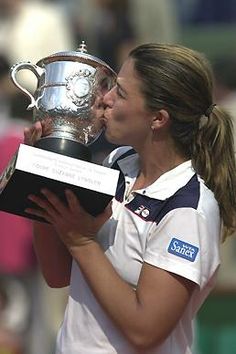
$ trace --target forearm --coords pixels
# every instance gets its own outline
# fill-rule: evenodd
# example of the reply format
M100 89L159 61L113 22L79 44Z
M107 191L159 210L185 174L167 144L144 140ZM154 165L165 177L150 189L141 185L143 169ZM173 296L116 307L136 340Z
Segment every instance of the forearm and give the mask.
M151 326L148 320L149 317L140 300L137 293L129 284L122 280L122 279L104 254L104 252L96 242L92 242L84 246L71 250L72 255L79 265L82 272L94 295L107 314L132 344L138 347L152 346L152 335L150 330ZM156 344L156 333L153 338L155 337L155 344Z
M71 268L72 257L60 239L51 225L43 223L37 222L33 223L34 234L34 238L33 240L35 252L42 272L45 279L48 285L52 287L63 287L69 285Z

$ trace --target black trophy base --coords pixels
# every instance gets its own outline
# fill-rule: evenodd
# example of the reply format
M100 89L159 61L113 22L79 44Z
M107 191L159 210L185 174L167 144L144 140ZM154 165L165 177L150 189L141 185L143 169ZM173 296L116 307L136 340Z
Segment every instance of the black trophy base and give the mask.
M40 221L47 222L42 218L28 214L25 210L27 208L38 208L35 204L28 199L29 194L40 195L43 199L43 195L40 192L42 188L47 188L53 192L65 203L67 204L64 191L68 188L73 191L79 199L80 203L85 210L92 215L96 216L103 212L106 207L113 197L118 179L118 171L102 167L89 162L74 159L37 148L21 144L19 149L10 162L0 177L0 210L13 214ZM101 187L98 192L95 188L85 188L83 183L78 182L85 179L90 181L91 187L97 183L107 187ZM69 177L63 180L60 176L65 176L70 173L77 182L76 184L69 183ZM106 182L104 185L104 172L111 183L108 191ZM51 177L50 171L54 173L56 179ZM112 185L113 191L109 194L111 190Z
M28 199L28 195L33 193L34 194L43 197L40 191L43 188L47 188L56 194L62 201L66 203L64 191L67 188L73 191L79 199L80 203L87 212L94 216L96 216L103 212L106 207L111 200L112 196L79 187L56 181L40 176L21 171L15 171L7 185L0 195L0 209L6 212L43 222L45 222L45 220L39 217L31 215L25 212L25 208L35 208L35 204Z
M86 146L78 142L63 138L45 137L46 138L42 138L36 142L34 146L41 149L57 153L74 158L75 158L86 161L91 161L92 159L92 154L89 148Z

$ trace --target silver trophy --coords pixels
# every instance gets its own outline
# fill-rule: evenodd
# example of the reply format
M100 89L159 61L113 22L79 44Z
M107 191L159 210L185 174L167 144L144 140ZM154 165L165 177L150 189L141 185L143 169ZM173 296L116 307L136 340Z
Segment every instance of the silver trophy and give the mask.
M23 93L29 97L30 103L27 109L33 109L33 121L43 121L49 134L38 141L34 146L84 160L91 160L90 151L88 147L101 134L101 124L99 121L99 111L103 96L114 84L116 77L116 73L104 62L96 57L88 54L86 46L83 41L76 51L60 52L49 56L39 61L36 65L29 62L24 62L18 63L11 68L11 78L13 82ZM17 73L21 70L29 70L36 75L38 82L37 88L33 96L27 89L21 86L17 80Z
M102 132L101 118L103 113L103 96L114 84L117 75L105 62L92 55L88 54L86 46L83 41L77 51L59 52L42 59L35 64L28 62L18 63L11 68L10 76L14 84L31 100L28 109L33 109L33 121L42 121L47 134L37 141L33 147L22 144L0 177L0 209L7 212L44 221L40 218L31 216L24 211L27 207L35 207L28 199L29 194L40 194L41 189L45 187L51 190L66 202L64 191L67 187L74 191L85 209L94 216L102 212L115 193L118 177L118 172L93 163L91 153L90 145L99 137ZM37 87L33 95L17 81L17 73L21 70L29 70L34 73L37 79Z

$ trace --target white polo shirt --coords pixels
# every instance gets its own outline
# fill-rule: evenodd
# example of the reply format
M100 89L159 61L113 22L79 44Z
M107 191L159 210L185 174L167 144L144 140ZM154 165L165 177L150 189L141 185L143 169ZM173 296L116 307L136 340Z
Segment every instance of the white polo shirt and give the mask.
M139 157L130 147L116 149L106 160L106 165L119 168L122 173L113 203L113 217L105 223L99 232L98 239L106 255L121 277L134 288L136 288L143 262L150 264L189 279L198 284L181 319L170 335L161 346L145 352L145 354L190 354L192 342L192 321L197 311L213 287L215 282L216 272L219 265L220 223L219 208L213 194L196 174L191 165L191 161L185 162L164 174L147 188L130 192L139 170ZM64 320L58 336L57 345L57 354L136 354L137 352L127 341L123 335L112 323L96 300L81 273L77 264L73 262L71 279L70 294Z

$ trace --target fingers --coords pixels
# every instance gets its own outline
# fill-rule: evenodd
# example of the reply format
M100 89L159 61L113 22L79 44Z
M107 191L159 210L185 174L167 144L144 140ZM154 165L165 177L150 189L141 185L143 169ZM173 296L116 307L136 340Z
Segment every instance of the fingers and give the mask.
M47 119L47 120L38 121L34 123L31 127L26 127L24 130L24 142L26 145L30 145L32 146L43 136L45 136L49 135L52 131L52 124L51 119Z
M45 189L41 189L41 193L46 197L44 198L34 195L30 195L29 194L28 199L35 203L39 209L27 208L26 211L27 213L42 217L51 222L51 223L59 217L62 217L65 208L63 204L56 195Z
M42 136L44 136L44 137L51 134L52 132L53 127L52 123L52 119L51 118L47 118L41 121L42 129Z
M67 208L57 195L45 188L44 187L41 191L41 192L45 197L45 201L43 198L40 202L41 204L40 206L45 209L47 210L48 214L49 214L53 217L61 216L65 216L67 209Z
M112 215L112 202L110 202L101 214L99 214L96 218L99 225L102 226Z
M29 145L33 146L36 142L36 141L40 139L42 135L42 126L40 122L36 122L33 126L29 127L26 127L24 130L24 143L27 145Z
M66 188L65 193L68 205L71 211L76 211L74 210L78 211L81 210L80 204L76 196L71 190L67 189Z
M41 217L45 219L50 222L51 222L51 219L49 215L46 211L45 208L46 204L46 200L44 200L41 198L34 195L29 195L28 198L30 200L39 208L26 208L25 211L27 213L36 216Z
M112 200L107 206L104 211L104 212L106 216L106 217L110 218L112 214Z
M28 214L42 218L46 220L47 221L52 224L53 222L52 218L47 214L44 210L40 209L27 208L26 207L25 212Z
M37 195L30 194L28 197L29 201L30 200L40 208L40 209L27 208L26 212L32 214L45 217L46 216L51 218L49 219L55 219L59 217L65 217L68 213L68 209L60 199L52 192L44 188L40 191L45 198L37 196ZM75 196L71 191L70 193L70 197L68 200L70 204L70 209L73 211L76 206L79 207L79 204L76 197Z
M44 218L58 230L59 234L63 234L63 232L68 235L68 231L80 234L87 237L95 237L98 231L104 223L108 220L112 213L112 207L110 202L104 211L104 212L95 217L89 214L81 205L77 197L71 190L67 189L65 191L67 205L62 202L56 195L47 189L43 188L41 192L45 198L34 195L30 195L28 198L40 208L38 209L29 208L25 211L30 214Z

